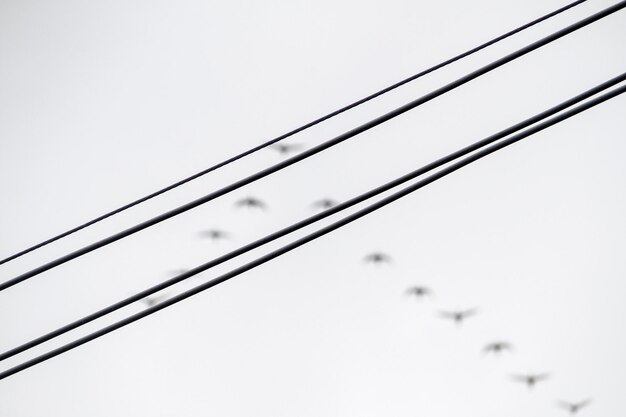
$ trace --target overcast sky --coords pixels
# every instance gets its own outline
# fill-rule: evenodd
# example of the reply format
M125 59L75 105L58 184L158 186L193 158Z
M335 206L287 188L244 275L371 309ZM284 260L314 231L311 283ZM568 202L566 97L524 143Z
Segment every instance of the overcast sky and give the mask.
M626 190L626 97L620 96L461 170L365 218L215 288L0 382L0 415L13 417L208 416L361 416L567 416L554 402L594 399L581 416L619 415L624 413L625 353ZM52 1L2 0L0 8L0 258L13 253L200 170L492 38L566 4L566 0L380 1ZM543 110L625 71L626 11L621 11L353 139L224 197L0 293L0 350L5 350L172 276L177 269L193 267L313 213L310 203L324 196L343 201ZM573 10L288 140L309 148L447 83L518 48L614 3L608 0L590 0ZM271 148L55 244L0 267L3 281L77 248L198 197L285 158ZM2 363L2 370L145 307L139 303L76 332ZM289 238L198 276L168 292L168 296L213 277L294 238ZM551 378L530 391L509 377L513 373L550 372ZM438 317L439 310L477 308L479 312L460 327ZM497 358L481 354L484 344L499 339L510 341L516 349ZM235 209L234 202L248 194L265 200L267 211ZM394 263L377 267L363 263L363 257L376 249L390 254ZM418 284L432 288L434 296L421 302L404 295L406 288ZM213 228L229 231L229 240L214 243L198 233Z

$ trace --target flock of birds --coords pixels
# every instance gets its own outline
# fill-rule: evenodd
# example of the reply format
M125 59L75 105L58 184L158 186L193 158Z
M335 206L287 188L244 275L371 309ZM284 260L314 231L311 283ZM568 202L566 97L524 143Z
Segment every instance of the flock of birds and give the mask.
M442 319L451 320L459 327L466 320L471 317L475 316L479 311L475 308L465 310L445 311L439 311L439 315ZM534 388L539 382L543 382L550 378L550 374L546 373L541 373L537 374L517 374L511 375L511 381L518 382L525 384L530 389ZM513 345L506 341L498 340L487 344L483 349L483 353L499 355L505 352L509 352L513 350ZM561 401L557 402L557 406L567 411L572 415L576 414L591 403L590 399L577 402ZM433 296L433 291L429 288L424 286L417 285L407 288L406 294L419 300L424 298ZM392 259L390 255L380 252L374 252L365 256L364 261L375 265L387 264L391 263Z
M438 316L443 319L452 320L458 327L466 320L471 317L475 316L479 311L475 308L470 309L446 311L439 311ZM548 380L550 377L550 373L539 373L535 374L515 374L511 375L511 380L515 382L523 383L530 389L534 388L538 383ZM499 355L505 352L509 352L513 351L513 346L509 341L497 340L485 345L483 349L483 353L490 354ZM574 415L591 403L591 399L587 399L578 402L558 401L556 405ZM393 261L390 255L380 252L374 252L364 256L364 262L376 265L389 264ZM406 291L406 294L419 300L433 296L433 292L429 287L417 285L409 287Z
M479 311L475 308L463 310L449 311L439 311L438 316L443 319L452 320L458 327L467 319L475 316ZM531 390L539 383L550 379L550 373L539 373L537 374L517 374L511 375L511 381L523 383ZM484 353L497 355L513 351L513 345L506 341L499 340L486 344L483 349ZM573 416L577 414L591 403L590 398L578 402L558 401L556 405ZM257 197L247 196L235 202L235 207L266 210L268 205ZM368 264L377 265L392 264L392 256L382 252L373 252L364 256L363 261ZM428 287L416 285L408 288L406 294L420 300L434 295L433 291ZM200 237L218 241L230 238L230 234L224 230L216 229L209 229L199 232ZM272 147L281 155L287 155L302 148L300 144L277 144ZM312 209L323 210L333 207L337 202L328 198L324 198L312 203ZM152 307L169 297L166 292L161 294L144 298L143 302L146 307ZM178 275L187 271L186 269L178 269L170 272L174 275Z

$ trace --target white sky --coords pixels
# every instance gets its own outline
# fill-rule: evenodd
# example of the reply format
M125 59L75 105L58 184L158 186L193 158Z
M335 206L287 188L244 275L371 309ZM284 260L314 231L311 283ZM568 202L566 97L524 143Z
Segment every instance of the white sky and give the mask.
M618 415L623 408L626 340L623 333L626 224L624 141L626 97L619 97L468 167L360 221L201 295L0 382L0 415L15 417L60 416L339 416L566 415L553 404L558 400L595 399L583 416ZM566 4L564 0L419 2L413 1L277 1L273 2L61 1L3 1L0 5L0 252L1 258L224 159ZM577 94L626 70L626 11L621 11L381 126L248 187L0 293L0 350L5 350L171 276L173 270L192 267L312 213L310 203L324 196L344 200ZM614 2L590 0L583 5L492 48L289 140L311 147ZM276 151L268 150L40 251L0 267L2 281L281 160ZM3 363L4 368L142 308L136 304L108 319ZM435 316L440 309L478 307L481 313L459 328ZM552 378L530 393L523 386L508 381L510 373L551 372ZM515 352L498 359L479 354L484 344L501 337L514 344ZM378 248L394 256L394 265L374 269L362 264L362 256ZM235 210L232 203L247 194L266 200L268 212ZM414 283L432 287L436 297L420 304L402 294ZM230 231L233 239L217 244L198 238L198 231L214 227ZM240 261L207 272L177 290L218 275Z

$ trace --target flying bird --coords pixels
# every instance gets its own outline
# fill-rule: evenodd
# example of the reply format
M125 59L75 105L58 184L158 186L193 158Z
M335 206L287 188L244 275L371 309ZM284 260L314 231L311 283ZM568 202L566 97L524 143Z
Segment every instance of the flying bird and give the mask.
M302 148L302 145L298 144L276 144L272 146L272 149L275 149L279 154L284 155L294 152Z
M379 252L375 252L370 254L369 254L364 257L364 261L367 263L371 263L375 265L377 265L385 263L391 263L391 258L389 255Z
M512 378L513 381L525 383L530 390L539 382L547 380L549 378L549 374L545 373L543 374L537 374L517 375L513 375Z
M415 296L417 298L423 298L427 296L432 296L432 292L429 288L421 286L412 286L406 290L406 294Z
M497 355L505 351L511 351L513 348L511 344L507 342L501 341L496 341L498 342L493 342L486 345L483 350L484 353L492 353Z
M230 235L226 232L218 229L209 229L211 230L206 230L202 231L199 233L201 237L205 237L215 241L223 239L227 239Z
M454 311L441 311L439 314L440 317L453 320L456 324L460 325L465 319L474 315L477 313L477 309L468 309L470 310Z
M316 209L327 209L332 207L336 205L337 203L333 200L326 198L317 201L312 204L312 207Z
M256 198L252 197L245 197L245 198L238 200L235 204L239 207L246 207L253 208L266 209L266 204L262 201Z
M571 415L575 415L576 414L583 408L590 404L591 401L592 400L588 399L577 403L573 403L562 401L558 402L558 406L568 411Z
M154 296L149 296L145 298L142 300L146 305L146 307L151 307L166 299L167 298L167 294L160 294L162 295Z

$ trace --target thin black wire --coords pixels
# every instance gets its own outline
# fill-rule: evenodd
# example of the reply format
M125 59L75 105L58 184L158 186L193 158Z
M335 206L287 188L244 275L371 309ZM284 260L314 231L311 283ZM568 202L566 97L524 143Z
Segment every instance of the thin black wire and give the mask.
M312 127L320 123L367 102L397 88L432 72L473 54L487 47L578 5L588 0L578 0L530 22L456 56L407 78L328 114L255 147L225 160L215 165L177 182L96 218L5 258L0 261L0 265L10 261L74 233L137 205L160 195L245 157L287 138Z
M615 89L552 118L475 153L443 169L438 172L368 206L342 219L252 261L212 280L195 287L160 303L73 341L20 364L0 373L1 380L91 341L188 298L248 271L352 222L393 202L486 156L597 105L626 92L626 85Z
M7 359L50 340L84 325L160 291L172 286L199 273L207 270L312 224L392 189L406 182L444 165L551 116L567 108L626 80L626 72L580 94L497 133L472 144L378 187L328 209L243 246L201 265L115 303L14 348L0 354L0 361Z
M564 36L603 18L626 7L626 0L618 3L592 15L501 58L421 97L321 144L288 159L231 184L207 195L134 226L54 260L0 284L0 291L4 290L41 273L92 251L140 231L198 206L285 168L381 124L458 87L505 64L529 53Z

